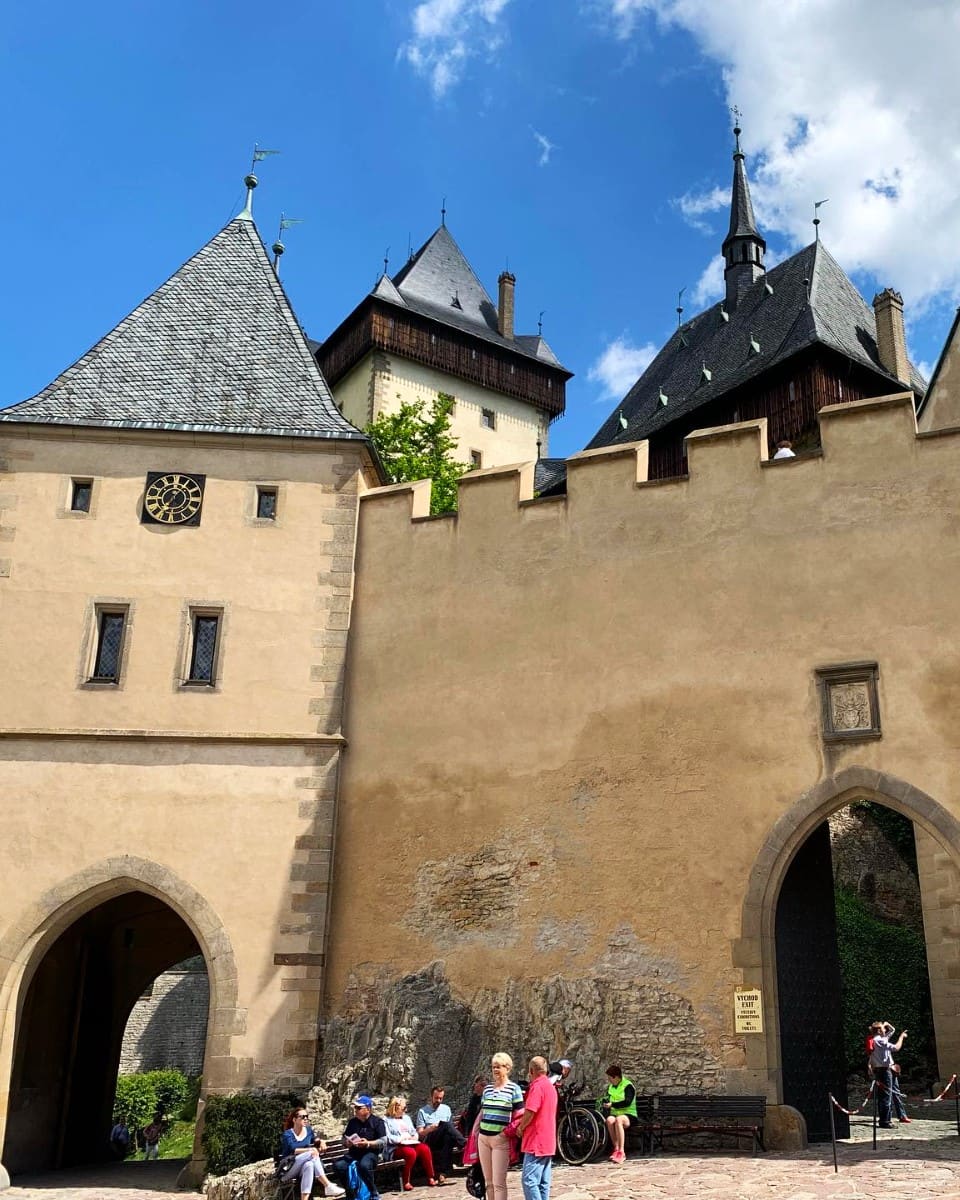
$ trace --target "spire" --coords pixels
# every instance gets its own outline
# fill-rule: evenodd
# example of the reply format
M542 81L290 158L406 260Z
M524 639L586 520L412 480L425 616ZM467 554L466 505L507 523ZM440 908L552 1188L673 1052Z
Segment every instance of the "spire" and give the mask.
M740 143L741 128L738 121L734 129L735 143L730 223L727 236L722 245L722 252L725 260L726 308L732 311L749 287L766 272L763 261L766 245L757 228L745 168L745 158Z

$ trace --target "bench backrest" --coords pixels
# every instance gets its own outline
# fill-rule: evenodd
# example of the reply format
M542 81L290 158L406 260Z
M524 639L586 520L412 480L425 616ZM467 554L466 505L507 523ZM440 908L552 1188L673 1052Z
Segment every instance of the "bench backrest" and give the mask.
M762 1121L765 1117L766 1097L743 1095L708 1096L688 1095L659 1095L657 1099L658 1115L666 1119L682 1119L739 1118Z

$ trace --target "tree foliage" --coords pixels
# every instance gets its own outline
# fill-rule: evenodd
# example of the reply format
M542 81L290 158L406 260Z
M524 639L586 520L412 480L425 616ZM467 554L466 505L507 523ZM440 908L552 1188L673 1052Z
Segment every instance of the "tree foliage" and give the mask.
M457 506L457 480L468 468L454 457L458 440L450 433L451 417L455 400L451 395L440 392L427 411L423 400L410 403L402 403L398 412L382 414L366 428L392 481L396 483L428 479L432 480L431 515L455 511Z
M239 1166L271 1157L278 1148L284 1118L287 1112L301 1102L292 1094L269 1095L248 1093L239 1093L231 1096L213 1096L208 1099L205 1110L202 1142L209 1171L213 1174L223 1174Z

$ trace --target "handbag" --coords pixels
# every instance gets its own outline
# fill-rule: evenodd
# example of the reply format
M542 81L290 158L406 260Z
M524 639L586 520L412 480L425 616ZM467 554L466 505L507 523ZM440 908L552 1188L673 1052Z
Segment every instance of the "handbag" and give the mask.
M293 1166L297 1156L294 1151L289 1153L276 1155L274 1161L274 1175L279 1182L289 1169Z

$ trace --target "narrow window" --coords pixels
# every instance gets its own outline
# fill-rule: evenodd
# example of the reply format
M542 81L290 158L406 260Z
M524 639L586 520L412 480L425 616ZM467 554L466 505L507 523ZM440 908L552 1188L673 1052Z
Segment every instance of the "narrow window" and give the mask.
M99 610L97 621L97 645L91 681L103 683L117 683L119 679L127 612L123 611L111 611Z
M481 409L481 425L486 428L492 429L496 429L496 414L494 410L486 409Z
M277 505L277 489L269 487L257 487L257 518L267 520L275 520Z
M191 684L213 685L215 681L216 660L219 636L220 614L194 613L192 620L192 642L187 682Z
M92 479L73 479L71 489L71 500L70 507L72 511L89 513L90 509L92 490Z
M480 469L482 466L482 453L477 450L473 450L470 452L471 464L473 469Z

